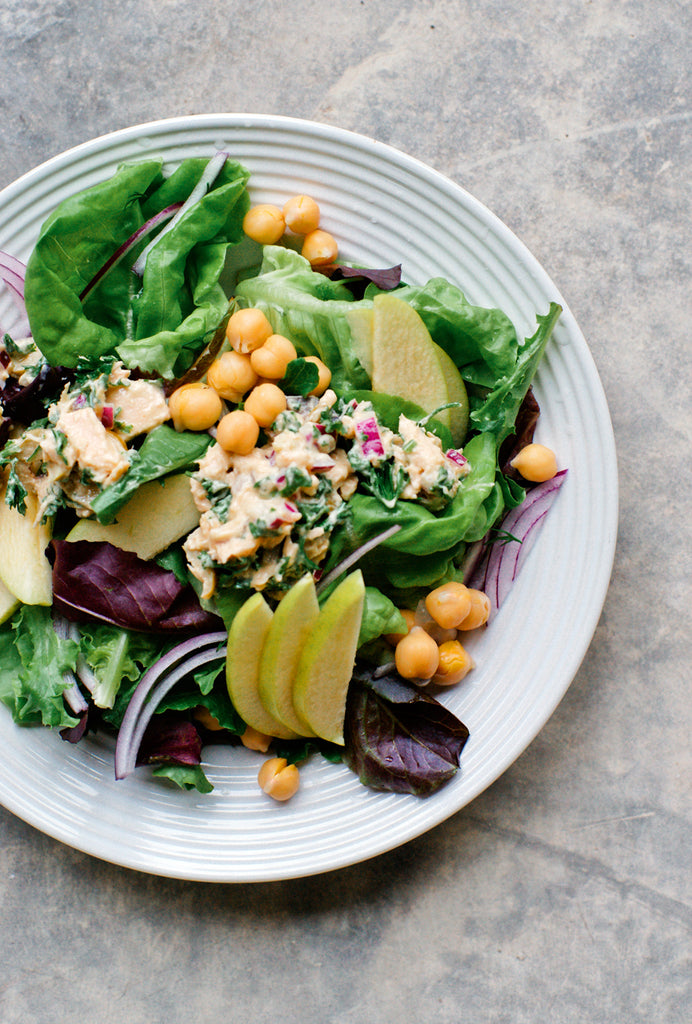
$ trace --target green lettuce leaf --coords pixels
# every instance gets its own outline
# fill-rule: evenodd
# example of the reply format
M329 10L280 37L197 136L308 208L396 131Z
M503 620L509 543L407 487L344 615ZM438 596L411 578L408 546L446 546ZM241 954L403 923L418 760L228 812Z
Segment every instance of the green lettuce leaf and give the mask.
M118 511L142 484L190 468L203 456L212 441L208 434L185 431L178 432L164 423L152 430L146 437L141 447L134 455L129 469L117 482L103 489L93 501L92 506L96 519L106 524L113 522Z
M157 661L172 643L154 635L122 629L109 623L93 622L82 622L80 626L80 648L83 656L99 682L92 692L94 703L104 709L112 708L123 681L137 683L148 668Z
M231 702L226 685L224 653L210 668L196 672L191 679L175 687L161 702L157 708L157 715L167 711L187 712L203 706L219 723L221 727L236 735L241 735L245 731L246 725Z
M406 623L402 614L390 599L375 587L366 587L364 605L358 642L358 648L385 634L406 632Z
M120 166L113 177L63 201L44 223L26 270L25 298L32 334L38 346L52 365L76 366L80 357L97 358L113 350L126 335L132 273L125 261L113 268L92 293L83 309L79 296L94 276L126 239L144 223L141 207L141 199L162 181L161 160L148 160Z
M292 340L299 354L317 356L330 367L334 388L369 388L370 380L354 353L351 331L345 314L354 304L353 296L344 282L334 281L312 270L307 260L292 250L275 246L266 246L258 276L245 279L236 288L236 299L243 305L262 309L272 324L274 331L287 336Z
M319 373L316 364L307 362L304 358L292 359L288 364L285 376L278 382L278 386L288 395L307 395L318 385Z
M184 790L196 790L202 794L213 792L213 786L209 781L200 765L160 765L153 769L153 776L168 779Z
M469 383L491 387L498 378L513 371L519 347L515 328L505 313L498 309L472 306L456 286L442 278L433 278L421 286L403 285L395 294L407 302L419 313L435 342L447 352L459 369L464 380ZM372 297L380 291L371 285L366 292L367 299Z
M15 721L22 725L40 724L55 728L76 726L78 720L68 711L62 696L69 683L63 676L63 672L75 670L79 647L75 641L59 638L53 628L51 613L48 607L24 605L0 631L0 699L9 707Z
M107 273L82 304L80 294L119 247L155 213L186 198L203 173L207 161L195 158L183 162L167 181L163 176L161 161L153 160L122 164L111 178L64 200L43 225L26 271L25 298L32 333L39 348L53 365L75 366L81 357L91 360L115 351L127 365L171 377L182 373L212 336L227 309L228 300L219 282L229 247L242 241L242 219L249 205L246 185L250 174L240 165L228 160L210 189L150 250L141 283L130 270L145 240Z
M516 361L512 369L496 381L488 394L479 404L474 403L470 415L471 426L480 431L490 431L495 435L498 447L513 431L518 412L530 385L549 339L562 311L562 307L555 303L551 303L547 314L537 316L537 329L533 336L525 340L518 350Z

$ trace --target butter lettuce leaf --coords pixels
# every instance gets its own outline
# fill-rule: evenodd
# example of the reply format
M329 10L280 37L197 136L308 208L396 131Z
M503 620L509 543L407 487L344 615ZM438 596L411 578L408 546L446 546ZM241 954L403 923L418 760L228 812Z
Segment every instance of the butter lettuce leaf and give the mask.
M26 270L25 297L30 326L36 343L52 365L75 366L80 358L92 360L115 351L127 365L171 377L182 373L209 340L227 310L228 300L219 282L229 247L243 240L242 219L249 205L246 185L250 174L239 164L228 160L205 196L195 203L149 252L141 282L130 269L144 245L144 240L128 252L127 257L113 266L83 302L79 296L112 255L146 220L172 203L184 201L202 175L207 160L190 157L166 180L158 159L122 164L111 178L64 200L44 223Z
M370 382L367 374L356 357L346 313L355 303L352 293L343 281L333 281L324 275L313 271L308 261L295 251L277 246L265 246L259 275L241 281L236 290L236 298L241 305L259 308L267 315L275 332L289 336L299 354L316 356L328 365L332 372L332 385L337 388L370 388ZM372 305L370 301L362 300L358 304Z
M400 611L388 597L376 588L368 586L365 589L365 597L357 648L359 648L385 634L406 632L406 622Z
M469 474L461 480L457 495L442 512L437 513L416 502L401 500L391 509L385 508L377 498L357 492L349 501L350 517L333 535L329 558L325 568L326 573L349 553L371 538L394 524L400 525L400 530L363 559L362 566L367 581L378 587L402 589L432 585L455 574L455 565L467 544L483 537L504 507L502 492L496 482L497 461L495 440L492 434L480 434L471 439L464 449L471 468Z

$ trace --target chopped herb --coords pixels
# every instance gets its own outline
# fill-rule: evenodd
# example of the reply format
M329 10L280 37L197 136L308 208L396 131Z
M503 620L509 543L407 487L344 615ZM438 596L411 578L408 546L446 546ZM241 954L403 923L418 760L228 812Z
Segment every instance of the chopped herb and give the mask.
M286 394L306 396L317 387L319 379L319 373L316 365L301 357L289 362L283 379L278 381L278 385Z
M519 544L523 543L521 539L504 530L496 529L498 530L491 530L490 533L491 542L502 546L514 542Z
M17 509L23 516L26 512L26 504L27 492L20 480L17 474L15 464L11 463L9 471L5 495L5 502L9 507Z
M293 465L288 467L285 472L285 480L279 487L278 491L283 497L287 497L293 494L301 488L308 488L312 486L312 479L311 474L301 467Z

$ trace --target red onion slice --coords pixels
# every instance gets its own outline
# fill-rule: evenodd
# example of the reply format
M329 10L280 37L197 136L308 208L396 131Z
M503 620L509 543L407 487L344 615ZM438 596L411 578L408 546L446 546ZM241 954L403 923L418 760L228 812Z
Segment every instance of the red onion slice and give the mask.
M218 631L187 640L173 648L145 673L135 690L126 710L118 735L115 754L115 775L118 780L133 772L142 735L156 707L171 687L185 675L199 666L196 662L195 655L204 657L200 663L223 657L221 652L208 650L226 642L227 636L226 631ZM176 668L180 672L174 680L170 682ZM140 729L140 721L145 722ZM151 699L146 703L151 694Z
M137 756L146 730L159 704L175 685L192 672L215 660L221 661L225 660L225 651L221 652L217 650L207 649L185 660L161 679L152 691L150 699L142 711L133 729L128 750L125 768L125 777L135 769Z
M372 538L360 546L347 556L330 571L325 577L321 578L316 588L318 593L323 590L360 560L367 553L397 533L401 529L400 525L396 524Z
M465 581L467 586L484 591L490 599L494 612L498 610L506 598L536 540L541 527L560 490L568 471L560 470L551 480L538 485L528 492L522 504L509 512L501 522L501 531L517 540L496 540L486 547L482 557L473 561Z
M175 203L165 208L147 221L139 228L117 249L96 274L80 294L80 301L84 302L89 295L101 281L126 255L140 240L160 225L170 220L181 208L183 204Z
M80 690L74 673L70 670L63 672L63 678L66 684L62 696L72 711L77 715L87 712L89 706L87 701ZM74 639L68 621L61 616L54 616L53 627L56 634L60 639Z
M23 302L24 298L24 286L26 267L22 262L4 251L0 251L0 277L18 298Z
M454 449L450 449L445 452L445 457L456 465L461 468L467 465L468 460L461 451Z
M26 267L22 262L10 254L0 250L0 278L6 285L17 309L20 317L11 327L12 334L17 337L28 335L30 331L24 299L24 286Z

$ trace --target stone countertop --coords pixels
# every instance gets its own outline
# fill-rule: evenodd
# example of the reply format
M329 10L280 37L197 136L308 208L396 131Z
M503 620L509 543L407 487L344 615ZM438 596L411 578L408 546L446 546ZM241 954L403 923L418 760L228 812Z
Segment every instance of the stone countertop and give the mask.
M2 935L0 1019L4 1024L146 1024L271 1019L287 1024L427 1022L678 1024L690 1007L690 718L689 714L691 563L689 447L692 434L689 321L689 6L675 0L471 0L226 1L135 0L5 0L0 13L0 105L0 187L56 153L112 129L169 116L226 110L286 114L338 125L391 143L453 178L494 211L527 244L563 293L589 343L605 388L615 429L620 471L620 532L611 586L592 645L564 700L531 746L491 788L447 822L401 848L353 868L291 882L225 886L160 879L112 866L63 846L0 809L0 931Z

